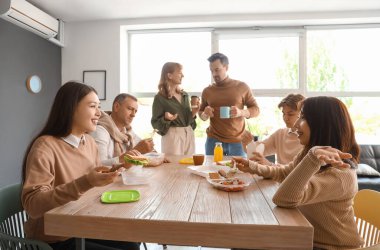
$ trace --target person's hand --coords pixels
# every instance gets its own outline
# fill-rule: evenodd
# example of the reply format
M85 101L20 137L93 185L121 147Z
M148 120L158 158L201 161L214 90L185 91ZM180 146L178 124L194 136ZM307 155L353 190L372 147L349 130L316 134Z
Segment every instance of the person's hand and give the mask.
M126 155L137 156L142 154L137 150L133 149L131 150L126 152L119 156L119 162L122 164L120 165L115 166L118 167L123 167L127 169L131 167L133 165L130 163L125 162L124 158L125 156Z
M236 163L236 167L240 170L244 172L251 172L250 168L249 167L249 161L243 158L239 157L232 157L232 162L235 163Z
M91 185L95 187L108 185L108 184L112 183L119 174L119 171L109 172L110 169L108 167L102 166L98 166L100 167L96 167L87 174L86 177L88 181L90 184Z
M230 111L230 117L233 118L241 117L242 116L247 118L251 115L248 114L250 114L248 110L240 109L239 108L235 106L231 106Z
M326 162L324 163L329 164L334 167L349 168L351 168L349 164L345 162L343 162L343 159L349 159L353 156L349 153L345 153L340 151L340 150L330 147L313 147L311 150L316 157L321 161Z
M246 129L242 136L242 141L243 145L247 145L248 144L252 141L254 140L254 136L248 131Z
M239 108L235 106L231 106L230 111L230 117L233 118L239 117L242 116L242 112Z
M172 114L169 112L165 112L164 118L167 120L171 121L175 120L178 116L178 114Z
M206 106L204 110L204 114L205 114L209 117L214 117L214 109L212 107L208 106Z
M151 138L147 138L149 139L144 139L139 142L134 148L134 150L136 150L140 152L142 154L149 153L147 152L152 152L154 150L154 146L153 139Z
M248 157L249 159L257 162L263 165L272 165L272 163L264 157L261 153L257 152L253 152L251 156L250 154Z
M200 102L198 98L198 102L197 100L196 104L192 104L191 111L192 111L192 115L193 117L199 112L200 108Z

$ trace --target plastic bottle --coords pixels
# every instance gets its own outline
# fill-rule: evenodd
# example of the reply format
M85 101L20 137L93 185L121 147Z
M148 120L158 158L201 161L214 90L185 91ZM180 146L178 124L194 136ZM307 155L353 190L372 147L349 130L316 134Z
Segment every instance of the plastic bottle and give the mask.
M223 159L223 149L222 144L221 142L217 142L215 143L214 154L214 162L222 161Z

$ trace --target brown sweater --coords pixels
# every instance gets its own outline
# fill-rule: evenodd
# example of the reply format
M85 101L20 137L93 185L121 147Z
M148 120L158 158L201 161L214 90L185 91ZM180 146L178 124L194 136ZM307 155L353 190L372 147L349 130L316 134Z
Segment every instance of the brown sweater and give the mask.
M245 130L245 124L244 117L241 117L225 119L220 119L220 106L236 106L240 109L243 109L245 105L248 108L258 106L248 85L242 82L228 78L227 78L222 82L217 84L213 84L207 87L203 90L200 111L204 111L206 106L211 106L214 110L214 117L210 117L210 125L207 130L208 137L211 137L219 140L223 142L231 143L242 142L242 136Z
M266 178L271 178L282 183L273 198L273 202L277 205L283 207L297 207L314 227L314 246L325 249L350 249L357 248L362 244L362 240L357 231L352 204L353 204L353 199L358 189L355 169L340 169L332 167L320 172L321 162L310 152L295 166L292 161L289 165L275 166L266 166L250 161L250 167L253 173L257 174Z
M96 144L93 138L89 135L85 135L85 141L80 144L79 148L76 148L67 143L63 139L50 136L40 136L34 143L28 155L26 165L26 179L23 187L21 200L24 208L28 214L29 218L25 225L25 231L28 238L36 239L51 243L68 239L63 237L49 236L44 234L44 222L43 217L45 212L74 200L78 200L83 193L92 188L85 175L93 168L100 163Z

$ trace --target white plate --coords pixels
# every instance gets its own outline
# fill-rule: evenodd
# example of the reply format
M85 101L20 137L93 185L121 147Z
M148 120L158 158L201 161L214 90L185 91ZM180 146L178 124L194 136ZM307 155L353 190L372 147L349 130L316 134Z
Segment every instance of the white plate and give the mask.
M229 192L232 192L241 191L247 188L252 182L253 181L252 176L245 174L240 174L228 180L224 179L218 179L218 180L207 178L207 180L214 188ZM229 180L232 180L233 179L238 180L242 182L243 183L237 184L232 184L231 185ZM229 183L229 184L222 184L224 183Z
M210 172L218 172L219 170L223 170L226 172L228 172L231 168L227 166L221 165L217 165L211 164L213 165L208 165L192 166L188 166L188 170L189 168L191 172L197 175L207 178ZM239 170L238 172L240 172Z

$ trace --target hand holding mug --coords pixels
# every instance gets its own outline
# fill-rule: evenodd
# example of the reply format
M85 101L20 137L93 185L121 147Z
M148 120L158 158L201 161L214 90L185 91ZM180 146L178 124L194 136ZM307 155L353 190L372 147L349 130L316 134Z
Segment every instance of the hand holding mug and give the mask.
M235 106L231 106L230 110L230 114L231 118L234 118L242 116L242 110Z
M191 96L191 102L190 100L191 105L191 109L199 109L200 105L200 98L197 96Z
M165 114L164 118L167 120L171 121L175 120L178 116L178 114L172 114L169 112L165 112Z
M200 108L200 100L198 96L191 96L191 109L193 117L197 114Z

